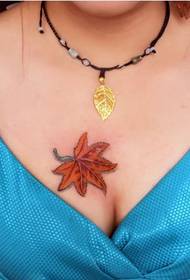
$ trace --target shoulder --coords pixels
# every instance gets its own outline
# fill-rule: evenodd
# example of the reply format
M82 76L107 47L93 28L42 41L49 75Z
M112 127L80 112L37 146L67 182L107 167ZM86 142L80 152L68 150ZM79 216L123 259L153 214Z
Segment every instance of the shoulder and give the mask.
M21 11L23 3L20 3L11 8L10 8L7 10L2 11L2 5L0 2L0 11L1 9L0 16L0 35L2 39L1 44L1 48L3 48L7 47L8 43L10 43L12 42L12 46L15 42L16 37L17 38L21 31ZM11 49L11 43L10 45L10 48L8 49ZM10 6L9 4L8 8Z
M0 105L0 138L1 134L2 123L4 116L4 112L6 108L11 101L11 92L15 87L21 72L22 56L22 46L21 13L21 7L22 3L19 4L5 11L6 6L0 3L0 36L1 40L0 49Z
M176 35L176 46L180 49L182 50L182 59L185 64L190 67L190 18L188 19L181 19L180 26L179 24L179 29Z
M0 35L1 41L0 62L1 60L0 67L1 92L4 86L6 87L10 82L11 80L13 81L21 63L21 53L22 45L21 47L22 42L21 15L21 3L20 3L14 7L0 13Z

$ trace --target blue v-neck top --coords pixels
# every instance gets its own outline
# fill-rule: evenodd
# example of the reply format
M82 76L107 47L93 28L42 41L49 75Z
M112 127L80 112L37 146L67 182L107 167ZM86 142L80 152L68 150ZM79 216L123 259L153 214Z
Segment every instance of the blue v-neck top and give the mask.
M124 218L116 229L111 237L107 236L97 225L66 202L40 182L34 175L29 172L13 153L5 142L0 138L0 279L7 280L109 280L114 279L121 280L144 279L167 280L181 280L190 279L190 149L182 157L165 175L139 203L135 205L132 209Z

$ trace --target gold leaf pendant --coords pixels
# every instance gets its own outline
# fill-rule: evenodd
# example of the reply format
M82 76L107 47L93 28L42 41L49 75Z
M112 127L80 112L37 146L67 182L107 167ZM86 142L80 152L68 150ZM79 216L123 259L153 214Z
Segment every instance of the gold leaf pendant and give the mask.
M109 117L113 110L115 106L115 101L116 103L115 97L111 88L108 87L104 84L105 78L100 76L99 81L101 85L98 87L96 89L95 93L93 97L94 104L96 109L100 115L103 121Z

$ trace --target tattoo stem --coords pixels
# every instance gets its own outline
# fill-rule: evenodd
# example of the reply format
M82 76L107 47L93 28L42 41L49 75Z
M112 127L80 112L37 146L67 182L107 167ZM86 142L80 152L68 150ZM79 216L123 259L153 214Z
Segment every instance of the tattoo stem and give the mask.
M53 151L55 157L58 161L63 162L69 161L73 160L73 157L71 156L63 156L59 155L59 154L56 148L54 148Z

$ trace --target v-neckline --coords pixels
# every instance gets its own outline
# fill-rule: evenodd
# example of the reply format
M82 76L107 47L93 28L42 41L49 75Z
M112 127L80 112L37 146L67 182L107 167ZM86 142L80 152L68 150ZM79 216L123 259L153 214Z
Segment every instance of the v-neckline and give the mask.
M61 203L68 208L73 212L73 211L92 226L96 228L99 232L101 234L106 238L110 240L111 241L113 237L119 230L119 229L128 218L130 216L134 213L147 198L151 196L155 189L158 189L161 182L181 163L190 152L190 148L188 148L176 162L167 170L164 174L152 187L141 199L137 202L121 220L114 230L110 236L105 233L99 226L84 214L76 209L76 208L53 192L50 188L43 183L28 169L16 155L10 147L0 135L0 141L14 160L22 169L22 170L38 184L43 188L44 193L47 193L55 198Z

